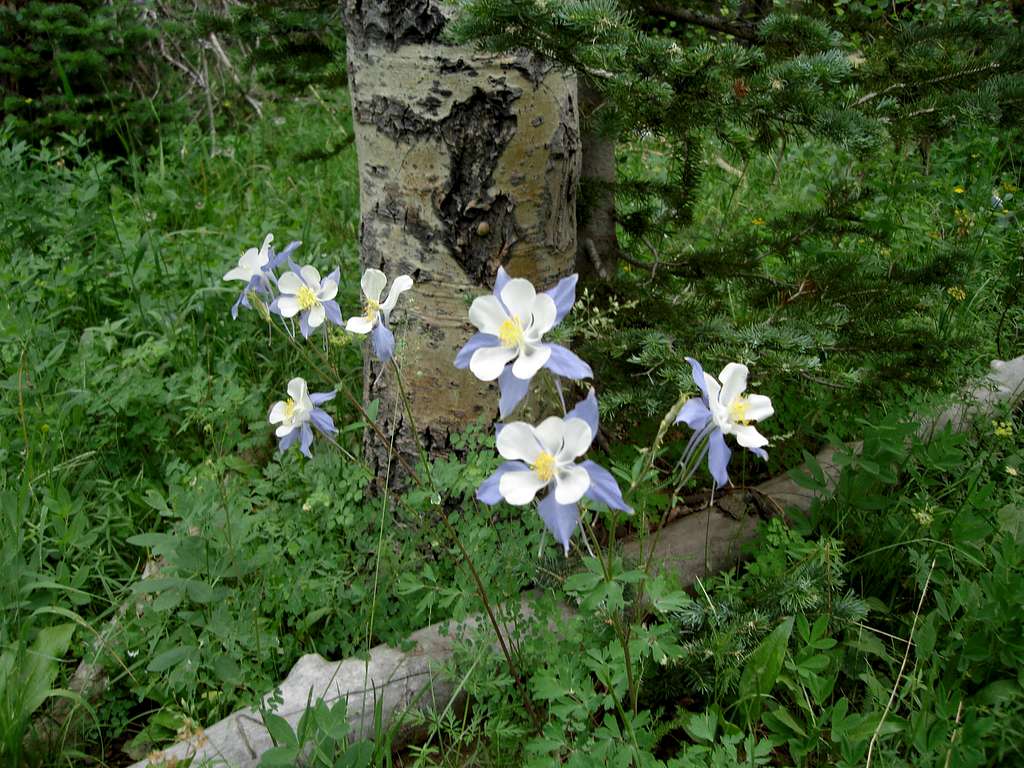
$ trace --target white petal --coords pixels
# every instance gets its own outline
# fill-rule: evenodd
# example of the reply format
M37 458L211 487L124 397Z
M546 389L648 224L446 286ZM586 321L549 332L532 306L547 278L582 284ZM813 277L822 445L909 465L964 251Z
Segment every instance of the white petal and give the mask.
M298 299L293 295L281 295L277 301L277 306L282 316L287 318L294 317L300 310L300 305Z
M261 253L256 248L251 248L243 253L239 260L239 266L248 270L253 273L259 270L262 266L268 262L268 259L261 257Z
M307 265L300 268L300 273L303 280L307 285L310 288L316 293L320 287L320 274L317 269L310 265Z
M263 242L259 252L261 260L260 265L261 267L269 262L269 249L274 239L273 233L268 233Z
M738 363L729 363L722 370L719 377L721 384L721 393L719 397L721 404L728 407L746 388L749 371L746 365Z
M593 437L590 427L583 419L571 418L565 421L564 436L564 442L561 450L556 457L559 463L568 463L586 453L592 443Z
M518 355L517 350L499 346L493 347L483 347L476 350L471 357L469 367L472 373L479 379L483 381L492 381L498 378L504 369L506 364Z
M287 407L285 401L277 401L273 406L269 414L269 422L272 424L281 422L285 419L286 407Z
M284 437L292 432L296 427L294 424L285 425L283 424L276 428L275 433L277 437Z
M556 457L561 450L564 443L565 423L561 417L553 416L546 419L536 426L535 431L537 439L545 451Z
M522 380L527 380L531 378L546 364L550 357L551 351L549 347L524 344L513 366L513 375Z
M243 281L247 282L252 278L252 273L240 266L232 269L222 277L224 281Z
M709 408L717 424L724 429L731 426L731 418L727 407L723 406L720 400L721 388L716 378L704 371L705 387L707 391Z
M560 504L572 504L578 502L590 487L590 476L582 466L576 465L571 465L564 467L560 467L557 471L555 481L555 500Z
M536 296L536 292L533 285L527 280L522 278L516 278L509 280L500 293L502 301L513 316L518 316L523 323L528 323L532 313Z
M309 315L307 321L309 328L318 328L324 321L326 312L322 304L317 304L310 308Z
M395 279L385 301L382 303L381 308L385 315L388 320L391 310L392 311L400 295L413 287L413 279L407 275L401 275Z
M733 428L733 433L736 437L737 441L742 447L749 448L759 448L767 446L769 442L767 438L760 434L754 426L746 425L738 425Z
M365 297L376 302L380 302L380 297L387 283L387 279L383 272L377 269L369 268L363 274L361 280L361 288Z
M770 398L762 395L752 394L746 398L747 407L745 413L745 419L752 421L759 421L768 418L774 414L774 410Z
M287 386L287 391L289 396L295 403L299 403L308 392L307 383L302 377L295 377L290 380Z
M282 294L297 294L304 285L303 280L293 272L287 271L278 279L278 287Z
M504 426L496 438L496 447L501 456L509 460L521 460L533 465L542 448L534 428L526 422L512 422Z
M367 334L373 330L375 322L371 321L364 315L350 317L346 323L345 330L350 333Z
M328 301L333 299L336 297L338 290L338 284L332 279L324 279L317 294L317 298L322 301Z
M557 314L557 308L553 299L546 294L536 294L532 309L532 321L528 327L527 331L528 339L537 341L554 326Z
M497 298L492 295L486 295L474 299L469 310L469 320L482 332L498 336L500 326L510 318L502 307Z
M503 474L499 482L499 491L505 500L512 505L524 505L530 503L540 489L546 486L548 482L540 479L536 472L530 471L513 471Z

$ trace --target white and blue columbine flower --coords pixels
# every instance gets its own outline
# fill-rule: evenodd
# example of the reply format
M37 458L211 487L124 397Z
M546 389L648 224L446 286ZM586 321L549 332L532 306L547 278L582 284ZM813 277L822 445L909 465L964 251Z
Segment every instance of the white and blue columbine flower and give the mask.
M300 313L300 328L304 337L308 338L311 332L319 327L327 320L342 326L342 318L340 308L334 299L337 294L340 270L336 269L329 275L321 280L320 273L314 267L307 265L284 273L278 280L278 288L281 294L271 305L270 310L286 318L290 318Z
M507 460L478 488L476 498L492 506L503 499L513 505L522 506L531 503L539 492L551 486L552 490L539 502L538 511L546 527L568 554L570 539L579 522L578 502L585 497L614 509L631 513L612 474L592 460L575 463L589 448L598 430L598 407L595 394L591 388L590 395L564 417L550 417L535 427L525 422L513 422L500 427L496 442L498 452Z
M539 294L528 280L521 278L510 278L503 268L499 268L493 295L477 297L469 309L469 319L479 330L458 353L455 362L456 367L470 370L479 380L487 381L498 380L500 391L499 413L503 417L510 413L526 394L532 377L542 368L546 368L556 375L575 380L590 378L593 374L589 365L563 346L544 342L543 337L567 315L574 303L577 278L575 274L561 280L554 288Z
M236 267L228 271L223 277L223 281L243 281L245 285L231 310L232 318L237 318L239 305L250 309L250 305L248 297L250 292L269 294L276 280L273 270L301 245L301 241L293 241L280 254L276 254L271 246L274 234L268 234L260 248L249 248L242 254Z
M364 314L349 318L345 327L348 332L371 335L371 342L375 356L383 363L390 361L394 354L395 338L389 327L390 315L402 293L413 287L413 279L407 275L401 275L395 279L386 298L381 302L381 297L387 284L387 276L379 270L371 268L365 271L361 279L361 286L364 297Z
M279 451L283 452L298 440L303 454L311 458L310 448L314 436L311 428L315 428L327 437L332 437L337 431L329 414L317 406L334 398L336 392L320 393L309 393L306 381L299 376L290 380L287 386L288 400L275 402L269 413L269 422L277 425L275 433L279 440Z
M695 432L683 457L688 458L706 442L709 469L718 487L724 487L729 481L727 470L731 452L725 441L725 435L733 435L740 446L746 448L762 459L768 459L764 448L770 442L751 424L770 417L774 412L771 400L767 396L751 394L744 397L749 371L746 365L731 362L725 366L717 379L704 371L699 363L691 358L686 358L692 369L693 380L702 393L700 398L692 398L686 402L676 418L676 423L684 422Z

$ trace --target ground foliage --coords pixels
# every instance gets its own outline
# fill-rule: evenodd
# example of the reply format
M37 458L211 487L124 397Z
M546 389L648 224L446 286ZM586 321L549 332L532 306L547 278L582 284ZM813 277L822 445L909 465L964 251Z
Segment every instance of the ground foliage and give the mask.
M864 453L846 456L838 491L790 526L768 524L747 568L707 578L689 593L613 555L602 561L543 550L537 517L503 505L489 518L467 501L496 463L491 436L476 428L463 437L466 462L440 461L431 471L451 507L451 518L497 604L538 585L540 618L516 645L541 724L530 721L510 675L487 641L467 636L450 670L477 704L467 713L445 710L426 723L429 740L393 758L382 746L344 748L343 707L314 709L296 735L268 717L281 746L266 764L291 764L302 740L317 744L320 765L386 763L513 765L863 765L871 746L875 765L1012 765L1024 760L1022 510L1020 416L1012 411L926 443L914 437L908 414L927 410L982 370L984 360L1021 353L1022 246L1016 199L1020 176L1013 125L949 123L930 143L889 141L867 155L820 138L792 140L769 156L743 155L720 136L703 137L682 163L660 135L638 135L619 149L623 175L671 187L681 168L701 166L701 187L686 216L624 186L624 209L666 227L656 242L627 216L620 233L627 257L612 287L592 288L570 316L567 339L597 370L613 466L643 520L657 520L668 505L639 453L669 401L692 387L683 353L707 362L746 359L774 404L772 464L736 467L739 483L791 467L826 441L863 436ZM89 123L70 118L50 141L26 143L12 124L0 131L0 282L10 287L0 305L0 756L9 765L122 764L254 700L278 682L301 654L354 655L433 621L480 610L453 543L433 524L434 500L419 490L389 501L366 496L369 479L359 460L364 425L340 398L332 404L343 454L321 443L313 461L276 453L265 412L293 371L309 361L274 336L254 312L230 321L235 292L219 280L241 251L272 230L279 244L301 238L306 261L357 274L357 184L345 93L325 91L275 105L245 128L159 122L151 147L117 158L90 151ZM92 707L64 691L72 670L123 604L131 606L99 659L113 682ZM62 698L86 714L80 731L44 748L31 742L34 721ZM360 346L335 333L330 360L353 389L361 386ZM545 621L564 599L580 609L554 633ZM345 308L357 306L358 286L349 278L338 297ZM668 467L681 432L672 431L657 469ZM842 3L847 12L873 20L871 3ZM160 563L156 577L139 580L146 563ZM821 485L813 464L801 482Z

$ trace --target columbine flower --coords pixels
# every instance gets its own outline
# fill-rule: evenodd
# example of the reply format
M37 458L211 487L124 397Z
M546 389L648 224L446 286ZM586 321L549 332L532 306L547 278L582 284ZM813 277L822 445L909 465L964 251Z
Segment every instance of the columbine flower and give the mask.
M577 503L584 497L628 513L634 511L625 503L617 483L611 473L591 460L575 463L589 448L598 428L598 407L595 394L591 388L590 395L563 418L550 417L535 427L524 422L513 422L501 427L496 440L498 452L507 460L478 489L476 497L490 506L502 500L517 506L529 504L541 490L553 485L553 490L538 504L538 510L547 528L568 553L570 538L578 524L579 516Z
M326 318L337 325L343 324L340 309L334 298L337 294L340 271L337 269L321 281L320 273L314 267L307 265L283 274L278 281L278 287L282 295L273 302L270 309L286 318L290 318L301 312L300 323L301 332L306 339L310 336L311 331L321 326Z
M248 297L249 292L265 293L269 294L275 280L273 270L293 252L302 242L293 240L280 254L276 254L271 246L273 235L268 234L260 248L248 248L239 259L238 266L228 271L223 277L223 281L242 281L246 284L232 308L232 317L237 319L239 305L250 308Z
M401 275L395 279L385 300L380 300L387 283L387 276L379 270L371 268L365 271L361 279L361 286L365 301L363 315L349 318L345 327L347 331L360 334L371 334L371 342L375 356L384 364L394 356L395 338L388 326L391 312L394 308L400 295L414 286L412 278L407 275Z
M755 394L743 396L749 372L747 366L737 363L729 363L723 369L718 379L704 372L699 363L691 358L686 358L692 369L694 382L702 393L701 398L693 398L686 402L676 418L676 423L685 422L695 433L686 454L690 455L702 445L707 437L708 466L719 488L728 484L727 466L732 452L725 443L725 435L734 435L739 444L761 458L768 459L764 448L769 442L751 423L765 419L775 413L769 397Z
M458 353L454 364L459 368L469 368L476 377L484 381L498 380L501 393L499 411L502 417L510 413L526 394L531 378L544 366L557 375L576 380L593 377L590 366L563 346L543 342L541 338L568 314L575 300L575 286L578 278L575 274L563 279L549 291L539 294L527 279L509 277L503 268L499 268L493 295L474 299L469 311L469 319L479 330Z
M269 423L278 424L275 433L279 439L279 451L284 452L301 437L300 450L304 455L311 458L310 447L313 440L312 426L329 438L337 432L332 419L326 412L317 407L335 397L335 392L321 393L309 393L306 382L303 378L297 377L290 380L287 386L288 400L275 402L269 413Z

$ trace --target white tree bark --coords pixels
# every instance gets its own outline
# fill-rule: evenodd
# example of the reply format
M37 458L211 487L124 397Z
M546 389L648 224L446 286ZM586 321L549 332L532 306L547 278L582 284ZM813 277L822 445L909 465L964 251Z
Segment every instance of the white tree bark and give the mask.
M359 166L361 217L360 248L362 268L375 267L390 277L409 273L416 285L402 300L397 314L399 353L414 420L429 453L440 455L450 452L449 435L496 411L497 389L452 366L457 351L475 330L468 322L467 311L472 298L490 290L499 265L545 289L573 271L576 247L576 188L579 174L580 148L575 77L527 54L492 56L465 46L447 46L440 38L447 10L435 0L348 0L345 5L349 80ZM379 427L390 435L398 389L391 370L384 370L368 353L364 370L365 401L380 398ZM417 458L416 439L400 414L395 449L412 462ZM388 450L375 439L366 440L366 454L372 466L383 467Z

